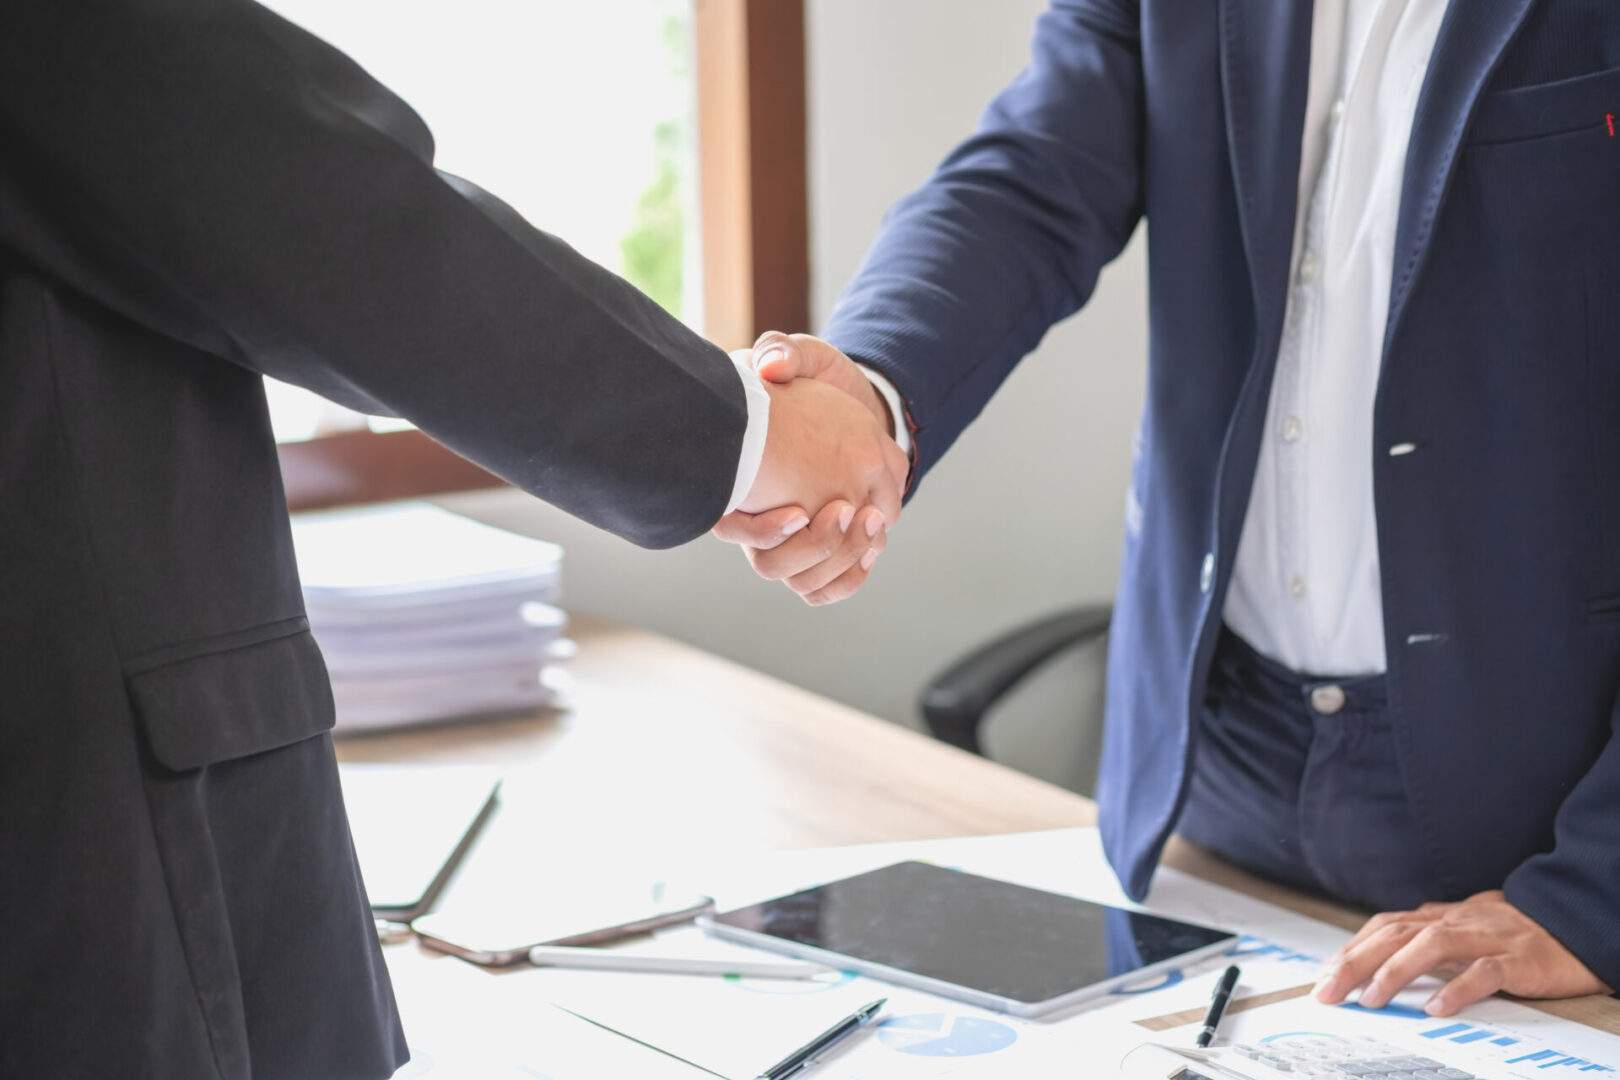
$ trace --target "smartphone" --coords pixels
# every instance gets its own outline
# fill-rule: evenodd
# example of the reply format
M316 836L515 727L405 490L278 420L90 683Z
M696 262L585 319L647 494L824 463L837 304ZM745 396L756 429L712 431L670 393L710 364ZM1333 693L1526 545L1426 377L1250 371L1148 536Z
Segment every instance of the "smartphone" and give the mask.
M673 893L660 883L646 887L628 887L605 890L577 890L536 900L484 902L429 913L416 918L410 925L425 946L486 966L497 967L527 962L528 951L536 945L596 946L688 922L714 911L714 900L702 895Z

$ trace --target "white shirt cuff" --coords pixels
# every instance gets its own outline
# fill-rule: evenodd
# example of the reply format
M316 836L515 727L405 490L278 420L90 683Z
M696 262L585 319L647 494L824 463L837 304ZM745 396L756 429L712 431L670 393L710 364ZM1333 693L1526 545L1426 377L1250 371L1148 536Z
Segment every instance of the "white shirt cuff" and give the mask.
M894 438L899 447L909 458L912 451L912 440L903 402L897 390L887 378L875 370L864 365L856 364L859 369L873 385L886 402L892 417Z
M744 350L731 356L744 388L747 406L747 421L733 491L726 510L729 514L744 500L753 486L763 459L766 443L770 398L759 375L752 367L750 351Z

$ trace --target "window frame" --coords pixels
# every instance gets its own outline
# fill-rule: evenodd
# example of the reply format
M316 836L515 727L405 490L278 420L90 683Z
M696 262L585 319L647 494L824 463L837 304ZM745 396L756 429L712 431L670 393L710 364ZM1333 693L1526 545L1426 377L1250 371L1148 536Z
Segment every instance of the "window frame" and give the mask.
M697 145L705 335L726 349L743 348L768 329L809 330L809 279L804 0L692 0L697 109ZM504 486L504 481L417 431L374 432L365 430L336 433L278 445L287 505L293 512Z

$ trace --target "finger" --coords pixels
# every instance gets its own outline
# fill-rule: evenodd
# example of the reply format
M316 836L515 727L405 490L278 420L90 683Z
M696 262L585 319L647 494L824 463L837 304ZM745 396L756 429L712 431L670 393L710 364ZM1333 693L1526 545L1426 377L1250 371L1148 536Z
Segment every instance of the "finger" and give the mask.
M1505 962L1497 956L1484 956L1475 960L1461 973L1430 998L1425 1007L1428 1014L1436 1016L1450 1016L1472 1004L1488 997L1502 989L1506 984L1508 972Z
M810 524L810 515L798 506L787 506L751 515L737 510L722 518L711 531L721 541L762 549L772 549Z
M884 446L881 451L884 460L882 466L869 466L865 475L867 479L866 502L883 514L885 527L891 527L898 520L903 508L905 481L910 468L906 456L891 439L882 438Z
M808 352L786 335L776 331L770 331L760 336L754 346L753 361L756 372L763 378L773 382L783 383L790 382L795 378L813 376L815 372L811 357Z
M856 524L847 531L842 543L830 557L802 572L786 579L786 584L802 597L807 598L825 588L853 567L857 566L883 529L883 519L879 512L869 508L863 509Z
M844 501L833 501L818 511L808 526L773 549L744 548L757 574L769 580L785 580L810 569L830 558L838 551L855 516L855 507Z
M1353 942L1343 950L1338 960L1327 965L1314 991L1317 1000L1325 1004L1339 1004L1353 991L1364 984L1382 967L1385 962L1427 926L1427 922L1409 912L1390 917L1374 928L1364 928L1365 937L1358 936L1360 943Z
M882 527L886 529L899 518L902 510L902 496L898 490L886 484L880 484L867 492L867 506L881 518Z
M753 351L755 371L771 382L788 382L796 378L826 378L840 365L850 362L835 346L809 335L786 335L772 330L763 335L756 343ZM865 390L870 391L870 384L857 374L855 381ZM850 393L846 380L832 380Z
M1465 934L1444 923L1435 923L1422 930L1380 966L1361 995L1360 1002L1366 1008L1381 1009L1409 984L1448 961L1476 959L1467 953L1468 945Z
M1396 924L1425 924L1441 917L1450 904L1426 905L1416 911L1399 911L1378 913L1368 918L1354 936L1326 962L1325 967L1338 967L1345 957L1365 944L1369 939Z
M818 606L839 602L853 596L867 580L875 562L886 546L887 530L882 530L856 564L824 588L804 598L807 603Z

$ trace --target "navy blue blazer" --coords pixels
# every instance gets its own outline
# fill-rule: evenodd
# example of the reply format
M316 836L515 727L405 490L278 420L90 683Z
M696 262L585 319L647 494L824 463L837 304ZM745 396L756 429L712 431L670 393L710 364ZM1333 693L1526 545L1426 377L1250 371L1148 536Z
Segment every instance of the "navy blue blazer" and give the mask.
M1448 900L1497 887L1613 986L1620 980L1620 505L1620 13L1614 0L1456 0L1446 18L1419 102L1405 174L1382 375L1375 410L1375 492L1392 709L1404 778ZM934 464L1048 328L1087 300L1097 273L1149 219L1150 382L1131 485L1124 557L1111 641L1105 745L1099 790L1105 845L1131 895L1142 896L1183 803L1201 701L1254 472L1285 308L1308 70L1311 5L1303 0L1057 0L1039 22L1031 63L924 187L897 205L823 333L848 353L888 374L905 396L915 423L919 474Z

